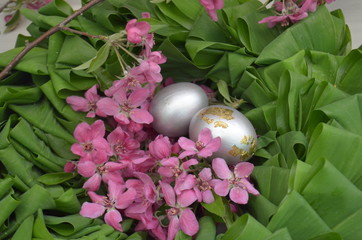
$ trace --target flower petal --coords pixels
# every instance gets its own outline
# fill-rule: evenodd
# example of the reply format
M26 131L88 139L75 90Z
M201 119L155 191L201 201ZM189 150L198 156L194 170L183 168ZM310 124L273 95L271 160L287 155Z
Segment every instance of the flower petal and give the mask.
M92 218L96 218L101 216L104 212L105 211L105 207L99 204L94 203L84 202L82 205L80 212L80 215L84 217Z
M191 236L195 235L199 230L199 224L194 214L191 209L186 209L182 211L180 218L180 227L183 232L188 235Z
M187 207L189 206L197 200L196 194L195 194L193 190L185 190L178 196L177 201L181 207Z
M208 203L208 204L214 202L214 197L211 190L207 190L203 192L202 191L202 196L203 202Z
M227 165L225 160L221 158L214 158L212 162L212 167L218 177L222 179L229 179L232 177L232 173L229 169L228 165Z
M107 224L111 226L115 229L121 232L123 231L122 227L120 223L122 221L122 217L119 211L113 209L109 211L105 214L104 219L106 223Z
M135 198L137 194L136 190L132 188L129 188L127 191L119 195L116 201L116 205L115 203L116 208L121 209L125 209L131 205L135 199Z
M88 105L88 100L82 97L76 96L70 96L66 98L66 101L71 107L74 111L79 111L86 112L90 110L89 103Z
M210 168L204 168L200 171L199 176L199 178L204 181L208 181L212 179L212 173Z
M161 187L162 192L164 197L164 199L169 206L174 207L176 204L176 199L175 192L171 185L167 183L160 181L159 183Z
M234 202L240 204L246 204L248 201L248 192L245 190L239 187L233 187L230 191L230 199Z
M228 194L229 190L229 185L228 180L222 180L214 179L216 180L212 180L211 182L214 188L215 193L220 196L226 196Z
M248 178L252 172L254 168L254 165L252 163L246 162L243 162L239 163L235 166L234 171L235 176L241 178Z
M198 136L198 141L204 143L205 145L209 143L212 139L212 134L210 129L208 128L203 128L200 132Z
M173 217L169 217L170 222L168 226L168 233L167 240L174 240L177 233L180 229L180 225L179 220L177 216L171 216Z
M195 142L193 142L193 141L189 139L184 137L180 137L178 141L178 143L182 149L187 150L191 150L195 152L196 150Z
M148 89L140 88L132 92L128 98L128 101L131 107L135 108L140 106L146 101L150 94L149 90Z
M101 182L102 178L100 174L96 173L83 184L83 188L89 191L97 191L99 189Z
M118 103L112 99L106 97L101 99L96 104L98 109L105 114L110 116L114 116L115 115L119 112L120 108Z
M141 109L133 109L130 113L130 117L134 122L142 124L149 124L153 122L153 117L148 111Z
M78 166L78 172L81 176L85 177L89 177L93 176L96 172L97 167L95 163L93 161L89 161L85 160L87 161L80 161L77 166Z

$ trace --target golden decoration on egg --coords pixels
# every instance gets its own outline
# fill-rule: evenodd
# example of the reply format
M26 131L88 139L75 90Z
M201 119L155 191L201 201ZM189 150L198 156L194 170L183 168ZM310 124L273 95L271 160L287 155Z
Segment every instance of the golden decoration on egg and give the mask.
M208 117L204 116L203 116L200 118L208 124L210 124L214 122L214 120Z
M206 109L199 114L200 117L201 115L201 119L206 115L212 115L217 116L221 118L226 120L230 120L234 119L233 115L233 111L232 110L219 107L211 107Z
M219 127L224 128L228 128L228 124L222 121L216 121L214 125L215 128Z

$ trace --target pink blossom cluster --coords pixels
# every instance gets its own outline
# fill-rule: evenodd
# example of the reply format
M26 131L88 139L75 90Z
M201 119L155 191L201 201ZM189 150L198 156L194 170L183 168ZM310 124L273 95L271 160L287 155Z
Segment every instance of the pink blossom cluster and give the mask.
M318 5L335 1L336 0L301 0L303 1L297 0L285 0L281 1L274 2L274 8L278 16L271 16L263 19L258 23L267 23L268 27L272 28L279 23L284 27L288 26L292 23L295 23L307 17L308 17L308 12L312 12L316 11Z
M118 231L122 231L121 221L125 218L137 219L136 231L147 230L155 239L168 240L174 239L178 231L182 230L186 235L193 236L198 232L199 226L195 212L198 203L214 203L214 194L224 197L228 196L232 202L239 204L247 204L250 193L256 195L260 194L249 181L254 165L247 162L238 163L231 171L223 158L214 158L211 165L208 159L220 148L221 142L220 137L213 138L211 131L206 128L201 131L196 142L184 137L173 139L155 133L151 126L153 118L148 109L156 87L161 87L162 76L158 65L167 61L161 52L151 51L153 40L148 23L131 20L126 27L128 42L143 47L138 64L129 69L123 78L114 82L112 86L99 95L96 85L86 91L84 97L70 96L66 100L75 111L87 112L87 117L98 118L91 124L82 121L75 129L74 134L75 141L70 150L79 156L79 160L70 162L65 165L65 172L77 171L85 179L84 186L91 201L83 203L80 213L83 217L94 218L104 216L104 221Z

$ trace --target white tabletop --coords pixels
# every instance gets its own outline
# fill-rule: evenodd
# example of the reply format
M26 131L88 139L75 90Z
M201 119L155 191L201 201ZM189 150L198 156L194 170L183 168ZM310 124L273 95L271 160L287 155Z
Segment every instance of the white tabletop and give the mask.
M343 10L345 17L346 22L349 26L351 31L352 37L352 48L358 48L362 43L362 0L337 0L331 4L326 4L331 10L339 8ZM3 52L14 47L16 36L20 33L25 34L27 33L26 28L29 23L26 19L22 18L21 24L15 31L8 33L0 33L0 52ZM66 1L72 5L74 9L78 9L80 6L80 0L68 0ZM4 30L3 18L6 14L2 13L0 15L0 32ZM0 0L0 6L1 6L8 0Z

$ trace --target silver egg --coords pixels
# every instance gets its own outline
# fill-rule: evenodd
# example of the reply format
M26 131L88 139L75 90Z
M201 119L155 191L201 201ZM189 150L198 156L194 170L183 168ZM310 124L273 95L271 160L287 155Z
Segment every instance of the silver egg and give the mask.
M208 97L201 87L195 84L186 82L181 82L170 85L160 90L153 99L150 106L150 112L154 118L152 125L155 130L159 133L171 137L178 137L188 134L189 126L191 119L194 115L197 112L208 105Z
M199 132L204 128L209 128L214 138L219 136L221 139L221 146L219 150L212 155L212 158L219 157L224 158L227 163L231 165L234 165L242 161L246 161L251 158L255 151L257 138L255 130L250 121L241 113L235 109L222 105L213 105L202 109L195 114L190 123L189 132L190 139L197 141Z

